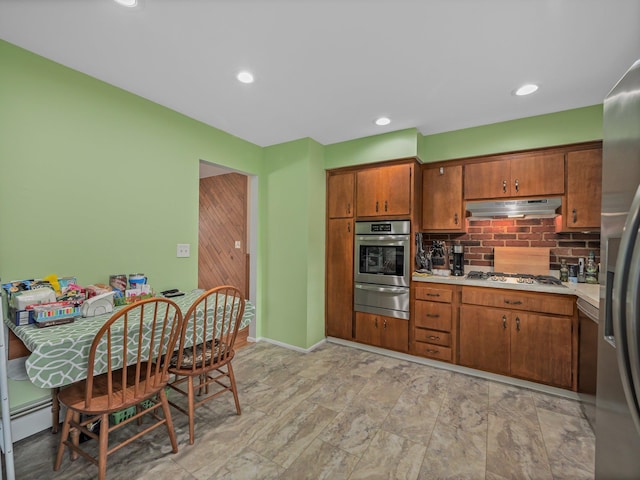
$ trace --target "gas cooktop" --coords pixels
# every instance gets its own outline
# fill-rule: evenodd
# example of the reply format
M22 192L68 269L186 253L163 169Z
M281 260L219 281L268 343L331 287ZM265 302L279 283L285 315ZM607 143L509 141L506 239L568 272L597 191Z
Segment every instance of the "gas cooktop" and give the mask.
M515 283L520 284L564 286L558 278L552 276L544 275L521 274L515 273L492 272L470 271L467 275L467 279L472 280L485 280L489 282Z

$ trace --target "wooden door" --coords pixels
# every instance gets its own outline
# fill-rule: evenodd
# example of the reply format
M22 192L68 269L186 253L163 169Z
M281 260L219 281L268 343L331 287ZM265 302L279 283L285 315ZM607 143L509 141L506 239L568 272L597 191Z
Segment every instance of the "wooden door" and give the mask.
M353 219L329 219L328 224L326 255L327 260L326 267L326 296L325 317L326 335L347 339L353 339L353 290L354 278L353 274L354 262L353 252L354 246Z
M431 168L425 168L422 173L423 192L422 228L426 231L464 231L465 227L464 220L464 213L462 193L462 165L446 166Z
M249 294L248 280L247 239L247 177L237 173L229 173L200 179L199 198L198 273L198 288L208 289L221 285L235 285L247 298ZM239 249L235 246L239 241Z
M520 196L535 196L560 195L564 193L564 153L536 153L511 160L510 170L511 190L511 196L515 197Z
M378 215L380 208L379 192L381 187L379 170L377 167L363 170L357 172L356 177L356 207L358 216L374 216Z
M555 317L528 313L514 312L511 327L511 374L521 378L565 388L571 388L572 384L571 370L572 362L572 317Z
M393 165L380 168L379 171L381 178L380 182L382 186L381 205L379 205L379 215L409 215L411 211L411 181L413 164L404 164L402 165Z
M477 306L464 305L460 307L459 332L459 363L465 366L501 374L509 375L510 371L509 353L510 349L510 313L506 310Z
M380 344L382 347L404 352L408 352L409 343L408 338L409 321L392 317L380 316L378 320L382 322Z
M465 165L464 170L464 198L469 200L472 199L486 199L506 197L511 196L510 169L509 159L484 162Z
M355 339L359 342L379 346L381 342L381 321L377 315L361 312L355 312Z
M574 229L600 229L602 162L602 148L594 149L571 152L567 153L567 182L565 218L567 230Z
M328 201L328 212L329 218L349 218L353 217L354 209L354 198L355 176L353 172L347 172L349 173L331 174L328 178L328 191L327 195Z

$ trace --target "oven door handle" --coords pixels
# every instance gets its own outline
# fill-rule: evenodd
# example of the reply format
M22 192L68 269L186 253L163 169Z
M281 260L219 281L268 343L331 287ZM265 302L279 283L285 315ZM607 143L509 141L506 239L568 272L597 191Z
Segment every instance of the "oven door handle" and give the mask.
M354 288L358 289L376 292L382 293L403 294L408 293L409 288L405 287L382 286L372 285L356 284Z
M357 241L364 243L372 243L392 241L399 242L405 242L409 240L409 235L390 235L378 236L367 235L363 236L357 236Z

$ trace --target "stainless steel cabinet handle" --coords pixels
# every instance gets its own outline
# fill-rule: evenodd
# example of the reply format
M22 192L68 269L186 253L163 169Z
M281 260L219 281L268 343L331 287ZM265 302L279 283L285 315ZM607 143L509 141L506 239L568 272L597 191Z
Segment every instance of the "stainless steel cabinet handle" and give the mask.
M577 221L577 210L574 208L572 211L573 219L573 223L576 223Z
M438 318L441 316L438 314L432 314L428 313L427 312L426 317L433 318Z
M378 319L376 316L374 322L375 328L378 328Z
M377 213L379 210L379 206L378 201L376 201L375 210Z
M457 213L454 213L454 224L457 225L458 225L459 222L458 215Z
M383 328L386 329L387 327L387 320L385 320L387 319L383 320Z
M503 325L503 329L506 329L507 328L507 324L506 323L507 319L505 315L503 315L502 319Z
M502 184L503 193L506 193L507 191L507 181L505 180L503 180L503 186Z
M516 192L519 192L519 183L518 179L515 179L515 188Z
M438 354L439 352L438 350L430 349L426 349L426 352L429 353L434 354Z
M425 295L432 297L438 297L441 295L439 294L428 293Z
M441 338L439 336L431 335L430 335L426 337L429 339L438 340Z
M347 213L350 214L351 212L351 207L350 203L348 203L347 208Z
M516 305L521 305L522 303L522 301L516 300L518 301L514 301L506 299L504 301L505 304Z
M519 317L516 317L516 330L519 331L520 331L520 321Z
M388 203L385 199L384 206L384 211L387 212L388 210Z
M350 234L351 230L351 222L348 222L347 227L348 227L347 229Z

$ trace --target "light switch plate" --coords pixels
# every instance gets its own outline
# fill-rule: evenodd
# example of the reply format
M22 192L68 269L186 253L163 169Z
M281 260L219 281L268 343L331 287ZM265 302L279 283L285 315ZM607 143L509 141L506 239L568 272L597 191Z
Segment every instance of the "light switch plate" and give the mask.
M177 244L177 257L190 257L190 244Z

